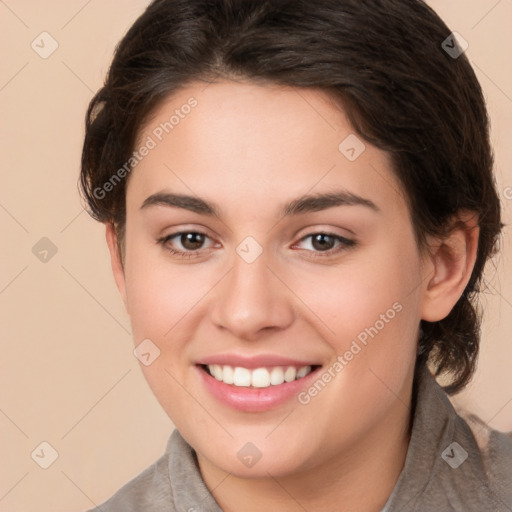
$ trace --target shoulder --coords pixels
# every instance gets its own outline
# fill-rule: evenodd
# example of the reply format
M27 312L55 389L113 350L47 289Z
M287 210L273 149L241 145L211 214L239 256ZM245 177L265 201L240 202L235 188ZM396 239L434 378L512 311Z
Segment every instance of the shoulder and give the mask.
M169 476L168 465L169 454L166 452L164 455L117 491L113 496L104 503L88 512L137 512L141 511L150 512L174 512L175 510Z
M449 397L431 374L425 369L419 384L409 447L403 471L384 509L385 512L400 510L411 512L437 512L441 511L478 512L489 510L496 512L510 512L512 508L512 433L503 433L492 429L475 416L456 411Z
M222 512L220 508L207 488L200 473L195 452L180 434L178 430L174 430L169 438L165 453L154 463L120 489L108 501L87 512L190 512L200 510L207 510L213 512Z
M495 496L509 507L512 507L512 431L508 432L501 432L490 428L487 424L474 414L468 414L458 410L458 415L466 428L470 431L477 460L476 463L481 471L485 485L493 496Z
M429 407L430 412L438 415L445 420L438 425L437 445L438 459L432 470L430 483L425 490L425 498L429 495L432 500L449 504L453 510L478 511L485 509L497 512L512 510L512 432L506 433L492 429L478 417L455 408L451 400L441 387L435 383L433 391L437 407Z
M175 429L169 437L164 454L156 461L122 487L107 501L88 512L175 512L176 510L173 488L170 471L171 460L182 457L184 448L181 436Z

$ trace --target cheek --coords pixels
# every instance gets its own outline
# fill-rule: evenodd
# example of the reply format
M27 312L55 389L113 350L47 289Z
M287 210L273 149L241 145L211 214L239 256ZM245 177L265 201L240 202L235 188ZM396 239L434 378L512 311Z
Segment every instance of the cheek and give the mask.
M379 331L390 331L389 326L397 326L413 317L419 317L420 271L420 260L414 245L398 247L391 243L375 245L375 249L365 251L363 255L349 259L336 267L327 267L310 272L302 272L296 281L294 290L318 317L317 324L323 324L327 339L332 339L337 348L343 349L348 340L354 339L362 332L376 324Z
M375 403L375 414L396 395L401 395L404 384L409 378L416 359L416 344L421 308L420 259L415 246L412 242L408 244L381 243L373 250L368 250L365 255L335 269L308 277L307 283L296 293L303 296L310 309L322 320L315 319L315 323L331 349L333 360L339 363L332 373L336 376L333 381L331 398L326 394L316 402L318 406L334 397L343 402L342 411L351 410L358 417L355 411L361 403Z
M157 256L150 251L131 246L126 268L126 291L133 337L135 346L148 338L155 345L158 356L148 365L140 364L143 374L155 396L165 411L184 410L190 406L190 397L180 383L186 382L190 360L187 341L193 338L198 316L203 315L201 300L211 288L206 275L191 272L186 265L171 265L162 255Z
M136 342L141 338L152 338L159 339L164 342L169 339L176 338L175 333L186 325L190 316L196 314L201 305L201 300L212 287L207 269L198 271L198 266L191 270L187 265L172 264L161 254L155 255L155 251L144 250L133 247L126 265L126 289L128 305L134 336Z
M351 266L340 268L323 278L319 275L309 281L310 291L308 305L313 312L319 312L322 321L315 320L331 349L332 362L323 374L329 384L316 386L318 390L310 388L302 398L304 403L308 402L304 422L312 422L309 428L339 434L342 430L348 437L368 427L399 401L405 403L407 399L407 384L411 378L416 358L416 342L420 316L421 290L418 284L419 260L414 246L398 249L391 246L386 249L381 246L377 254L368 254L367 261L359 260ZM319 426L326 410L331 411L327 422Z

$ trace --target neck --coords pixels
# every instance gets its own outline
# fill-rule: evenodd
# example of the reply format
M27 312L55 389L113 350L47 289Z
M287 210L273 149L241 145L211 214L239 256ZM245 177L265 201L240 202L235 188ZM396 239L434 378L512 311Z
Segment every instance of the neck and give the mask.
M269 474L269 478L251 479L239 478L218 468L198 454L199 467L205 483L224 512L254 512L264 510L270 510L278 512L292 512L308 510L321 510L325 512L340 512L357 510L361 512L380 512L391 493L403 468L410 439L411 408L403 404L412 404L410 391L406 397L399 397L385 417L348 450L333 455L319 466L283 477L275 478Z

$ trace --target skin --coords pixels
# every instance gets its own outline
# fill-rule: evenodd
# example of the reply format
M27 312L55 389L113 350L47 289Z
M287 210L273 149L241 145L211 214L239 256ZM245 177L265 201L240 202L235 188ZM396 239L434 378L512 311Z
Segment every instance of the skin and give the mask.
M422 253L417 246L409 212L388 155L370 144L353 163L338 150L339 143L354 132L342 110L320 91L219 80L207 86L196 81L165 101L140 133L139 144L193 95L199 104L136 166L128 180L126 199L127 212L123 266L114 229L107 224L107 237L114 275L131 320L135 344L149 337L162 353L150 366L141 366L150 387L178 430L196 451L202 476L223 511L277 510L378 511L385 504L403 467L409 441L410 402L420 318L433 322L446 317L466 287L474 264L478 239L476 217L463 211L449 236L442 240L429 239L430 251ZM206 391L195 365L199 358L221 353L246 355L273 354L321 362L325 369L349 349L357 335L372 325L396 302L403 308L306 406L293 399L270 411L252 413L236 411L219 402ZM281 206L305 194L319 194L343 190L372 201L379 211L363 205L342 205L288 217L280 215ZM140 208L149 196L162 192L191 195L218 205L219 218L161 204ZM171 254L167 248L193 252L180 236L159 244L159 238L182 231L208 234L193 257L183 258ZM238 245L250 235L263 247L263 254L249 264L235 252ZM250 468L241 463L236 453L249 441L262 453L262 458ZM328 257L311 235L328 232L357 242L348 247L329 237L326 249L334 249Z

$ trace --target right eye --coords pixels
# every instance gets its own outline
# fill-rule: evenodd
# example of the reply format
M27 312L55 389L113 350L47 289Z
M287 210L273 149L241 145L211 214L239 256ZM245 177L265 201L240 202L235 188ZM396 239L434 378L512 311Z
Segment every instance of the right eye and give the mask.
M192 258L200 255L199 251L202 249L205 242L209 238L206 233L195 231L182 231L167 235L157 241L168 251L175 256L185 258ZM173 247L174 243L181 247L177 248Z

